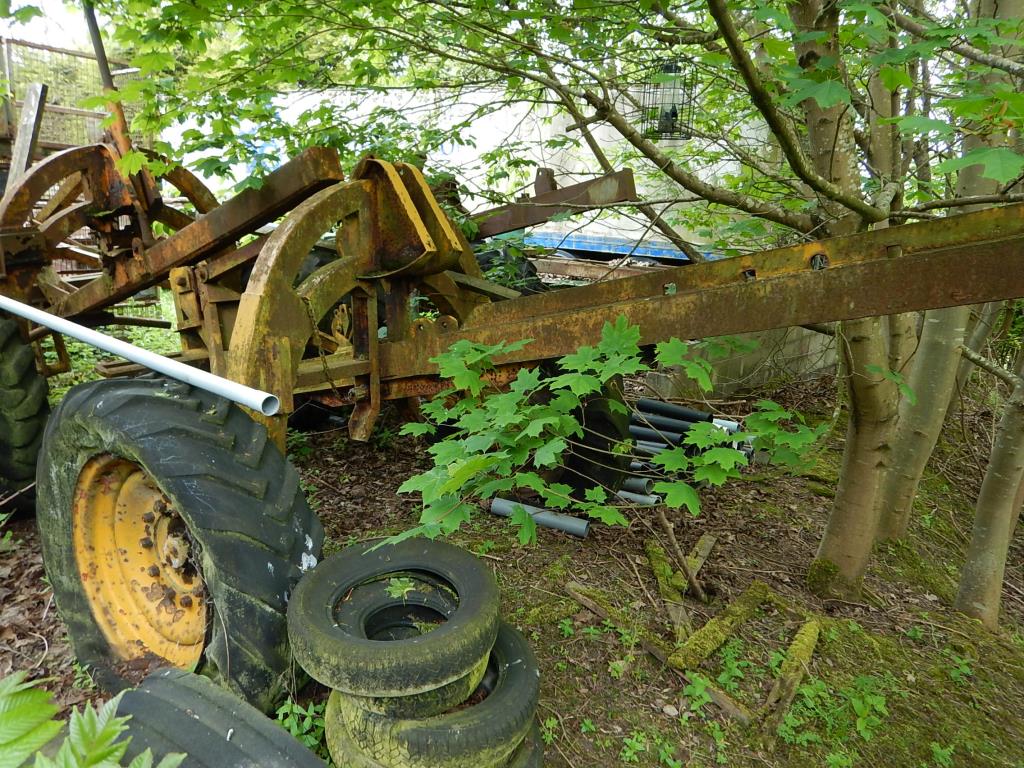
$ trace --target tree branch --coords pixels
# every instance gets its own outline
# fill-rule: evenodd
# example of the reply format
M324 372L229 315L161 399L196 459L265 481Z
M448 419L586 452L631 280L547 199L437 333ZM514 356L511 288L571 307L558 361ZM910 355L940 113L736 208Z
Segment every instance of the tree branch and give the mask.
M966 43L949 42L948 48L958 54L977 63L992 67L1024 78L1024 64L1004 57L988 53ZM892 9L890 16L898 26L917 37L925 39L929 38L931 30L924 25Z
M1007 370L985 357L966 346L960 345L960 353L977 366L983 369L1015 388L1024 386L1024 379Z
M780 116L758 73L757 69L741 42L724 0L708 0L709 9L719 28L729 50L734 64L742 76L753 101L776 137L788 162L796 174L815 191L837 202L860 215L867 222L881 221L886 217L886 213L874 207L856 195L848 193L835 184L819 175L799 146L799 140L791 125Z
M681 167L668 155L642 134L620 113L597 94L587 88L582 95L594 109L604 110L608 121L623 137L671 179L693 193L710 202L728 206L777 223L805 234L811 232L817 225L811 216L788 210L777 205L706 183Z

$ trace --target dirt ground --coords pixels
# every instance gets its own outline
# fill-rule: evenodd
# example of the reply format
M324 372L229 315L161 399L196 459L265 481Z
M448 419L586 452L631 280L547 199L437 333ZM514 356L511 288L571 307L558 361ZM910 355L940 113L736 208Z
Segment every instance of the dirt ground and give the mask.
M879 548L860 602L820 601L803 584L832 501L842 447L842 430L836 430L813 455L813 467L794 477L771 467L754 467L737 483L704 492L701 517L674 516L681 546L687 550L709 532L717 541L700 573L711 602L685 601L693 627L701 626L757 580L764 582L781 599L761 609L699 667L697 680L688 682L643 651L644 637L672 645L669 618L645 554L645 541L662 536L650 511L636 512L628 529L593 526L586 541L542 529L536 546L520 547L505 522L481 513L452 540L484 557L498 575L505 617L529 637L542 671L541 720L548 766L861 766L1024 766L1024 728L1019 703L1024 695L1024 575L1019 542L1010 555L1001 632L989 635L950 609L970 529L971 509L996 415L982 396L951 425L922 485L910 543ZM404 479L427 466L423 446L386 422L369 445L352 444L341 426L291 437L289 445L310 499L325 524L329 552L361 539L407 529L418 517L415 500L395 492ZM99 695L74 662L42 571L38 540L30 519L12 522L17 547L0 556L0 676L20 668L44 678L65 707ZM761 710L790 642L810 615L819 619L821 633L801 688L779 730L764 729ZM820 381L774 392L784 404L824 420L834 416L832 383ZM616 614L611 622L578 604L565 590L570 581L598 591ZM712 684L753 715L746 725L709 702L702 681ZM300 700L322 700L324 691L311 688L294 694ZM722 405L728 413L742 415L744 402Z

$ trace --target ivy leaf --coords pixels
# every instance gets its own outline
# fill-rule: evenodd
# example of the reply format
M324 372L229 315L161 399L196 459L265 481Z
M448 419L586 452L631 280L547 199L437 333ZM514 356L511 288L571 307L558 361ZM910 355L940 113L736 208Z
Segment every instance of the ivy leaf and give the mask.
M518 528L518 539L520 544L524 546L536 543L537 537L537 527L536 522L532 516L527 512L523 506L518 504L513 507L510 519L512 525Z
M691 515L696 516L700 514L700 502L699 497L695 489L687 483L680 481L660 481L654 485L654 491L663 495L664 503L668 506L676 509L684 507L689 511Z

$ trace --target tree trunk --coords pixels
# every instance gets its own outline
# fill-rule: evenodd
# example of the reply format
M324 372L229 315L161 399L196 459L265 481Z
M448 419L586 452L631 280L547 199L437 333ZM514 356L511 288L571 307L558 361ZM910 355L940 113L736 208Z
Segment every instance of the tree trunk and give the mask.
M899 407L898 424L893 446L893 462L887 473L880 497L879 539L896 539L905 537L918 485L939 437L949 405L957 391L960 351L970 318L970 307L957 307L926 312L920 343L908 383L915 395L916 403L905 397ZM961 170L958 179L958 196L997 193L999 185L991 179L982 178L979 165ZM1019 0L981 0L972 11L974 16L1012 18L1006 14L1020 10L1008 6L1024 4ZM1006 135L970 133L964 137L964 153L978 146L993 146L1005 143ZM1000 75L986 75L991 79L1000 79Z
M837 493L816 558L808 571L808 584L816 593L856 597L870 556L877 528L877 497L881 465L885 464L897 401L897 391L893 382L881 376L889 362L887 325L882 318L867 318L840 323L837 337L844 360L850 413ZM810 154L817 172L847 191L856 192L861 182L855 165L856 145L850 111L844 105L822 108L813 99L803 102ZM799 36L795 46L798 62L808 70L822 60L841 60L837 33L838 5L820 0L802 0L791 5L789 11ZM824 205L835 217L827 234L836 235L855 231L863 225L850 212L828 203ZM888 152L879 145L880 155Z
M880 469L887 459L897 407L897 392L894 383L867 366L884 366L887 359L887 346L882 317L843 323L844 338L840 339L847 369L850 414L838 487L832 510L815 559L808 572L808 585L819 595L857 596L872 551L878 524L878 494L883 475Z
M1022 494L1024 490L1024 379L1019 378L1024 371L1024 353L1018 359L1016 383L1013 392L1005 407L997 429L993 450L977 502L971 541L968 548L955 603L956 609L979 620L989 629L997 629L1006 559L1015 526L1021 510Z
M965 345L969 349L979 354L983 354L984 347L997 321L1004 302L990 302L975 308L978 312L978 319L970 329ZM960 394L967 385L974 368L973 363L966 357L962 357L946 414L955 412L959 404Z
M907 383L913 393L913 398L904 397L900 404L891 462L879 495L880 517L878 536L881 540L903 538L906 534L914 500L920 480L940 434L951 391L955 388L957 365L971 307L953 307L926 312L920 343Z

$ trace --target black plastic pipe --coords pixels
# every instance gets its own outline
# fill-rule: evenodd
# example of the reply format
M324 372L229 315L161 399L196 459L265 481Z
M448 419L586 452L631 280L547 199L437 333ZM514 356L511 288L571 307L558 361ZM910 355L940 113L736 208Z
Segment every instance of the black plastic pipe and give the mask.
M676 445L680 443L682 439L682 434L676 432L660 430L656 431L652 429L639 426L631 423L628 430L635 439L658 443L664 443L667 439L671 444Z
M676 419L695 422L710 421L714 418L713 414L696 410L683 406L658 400L644 398L637 401L637 408L641 411L665 416Z
M655 427L660 430L667 430L677 433L684 433L690 430L696 422L677 419L651 413L641 412L631 414L630 419L630 423L646 428Z

